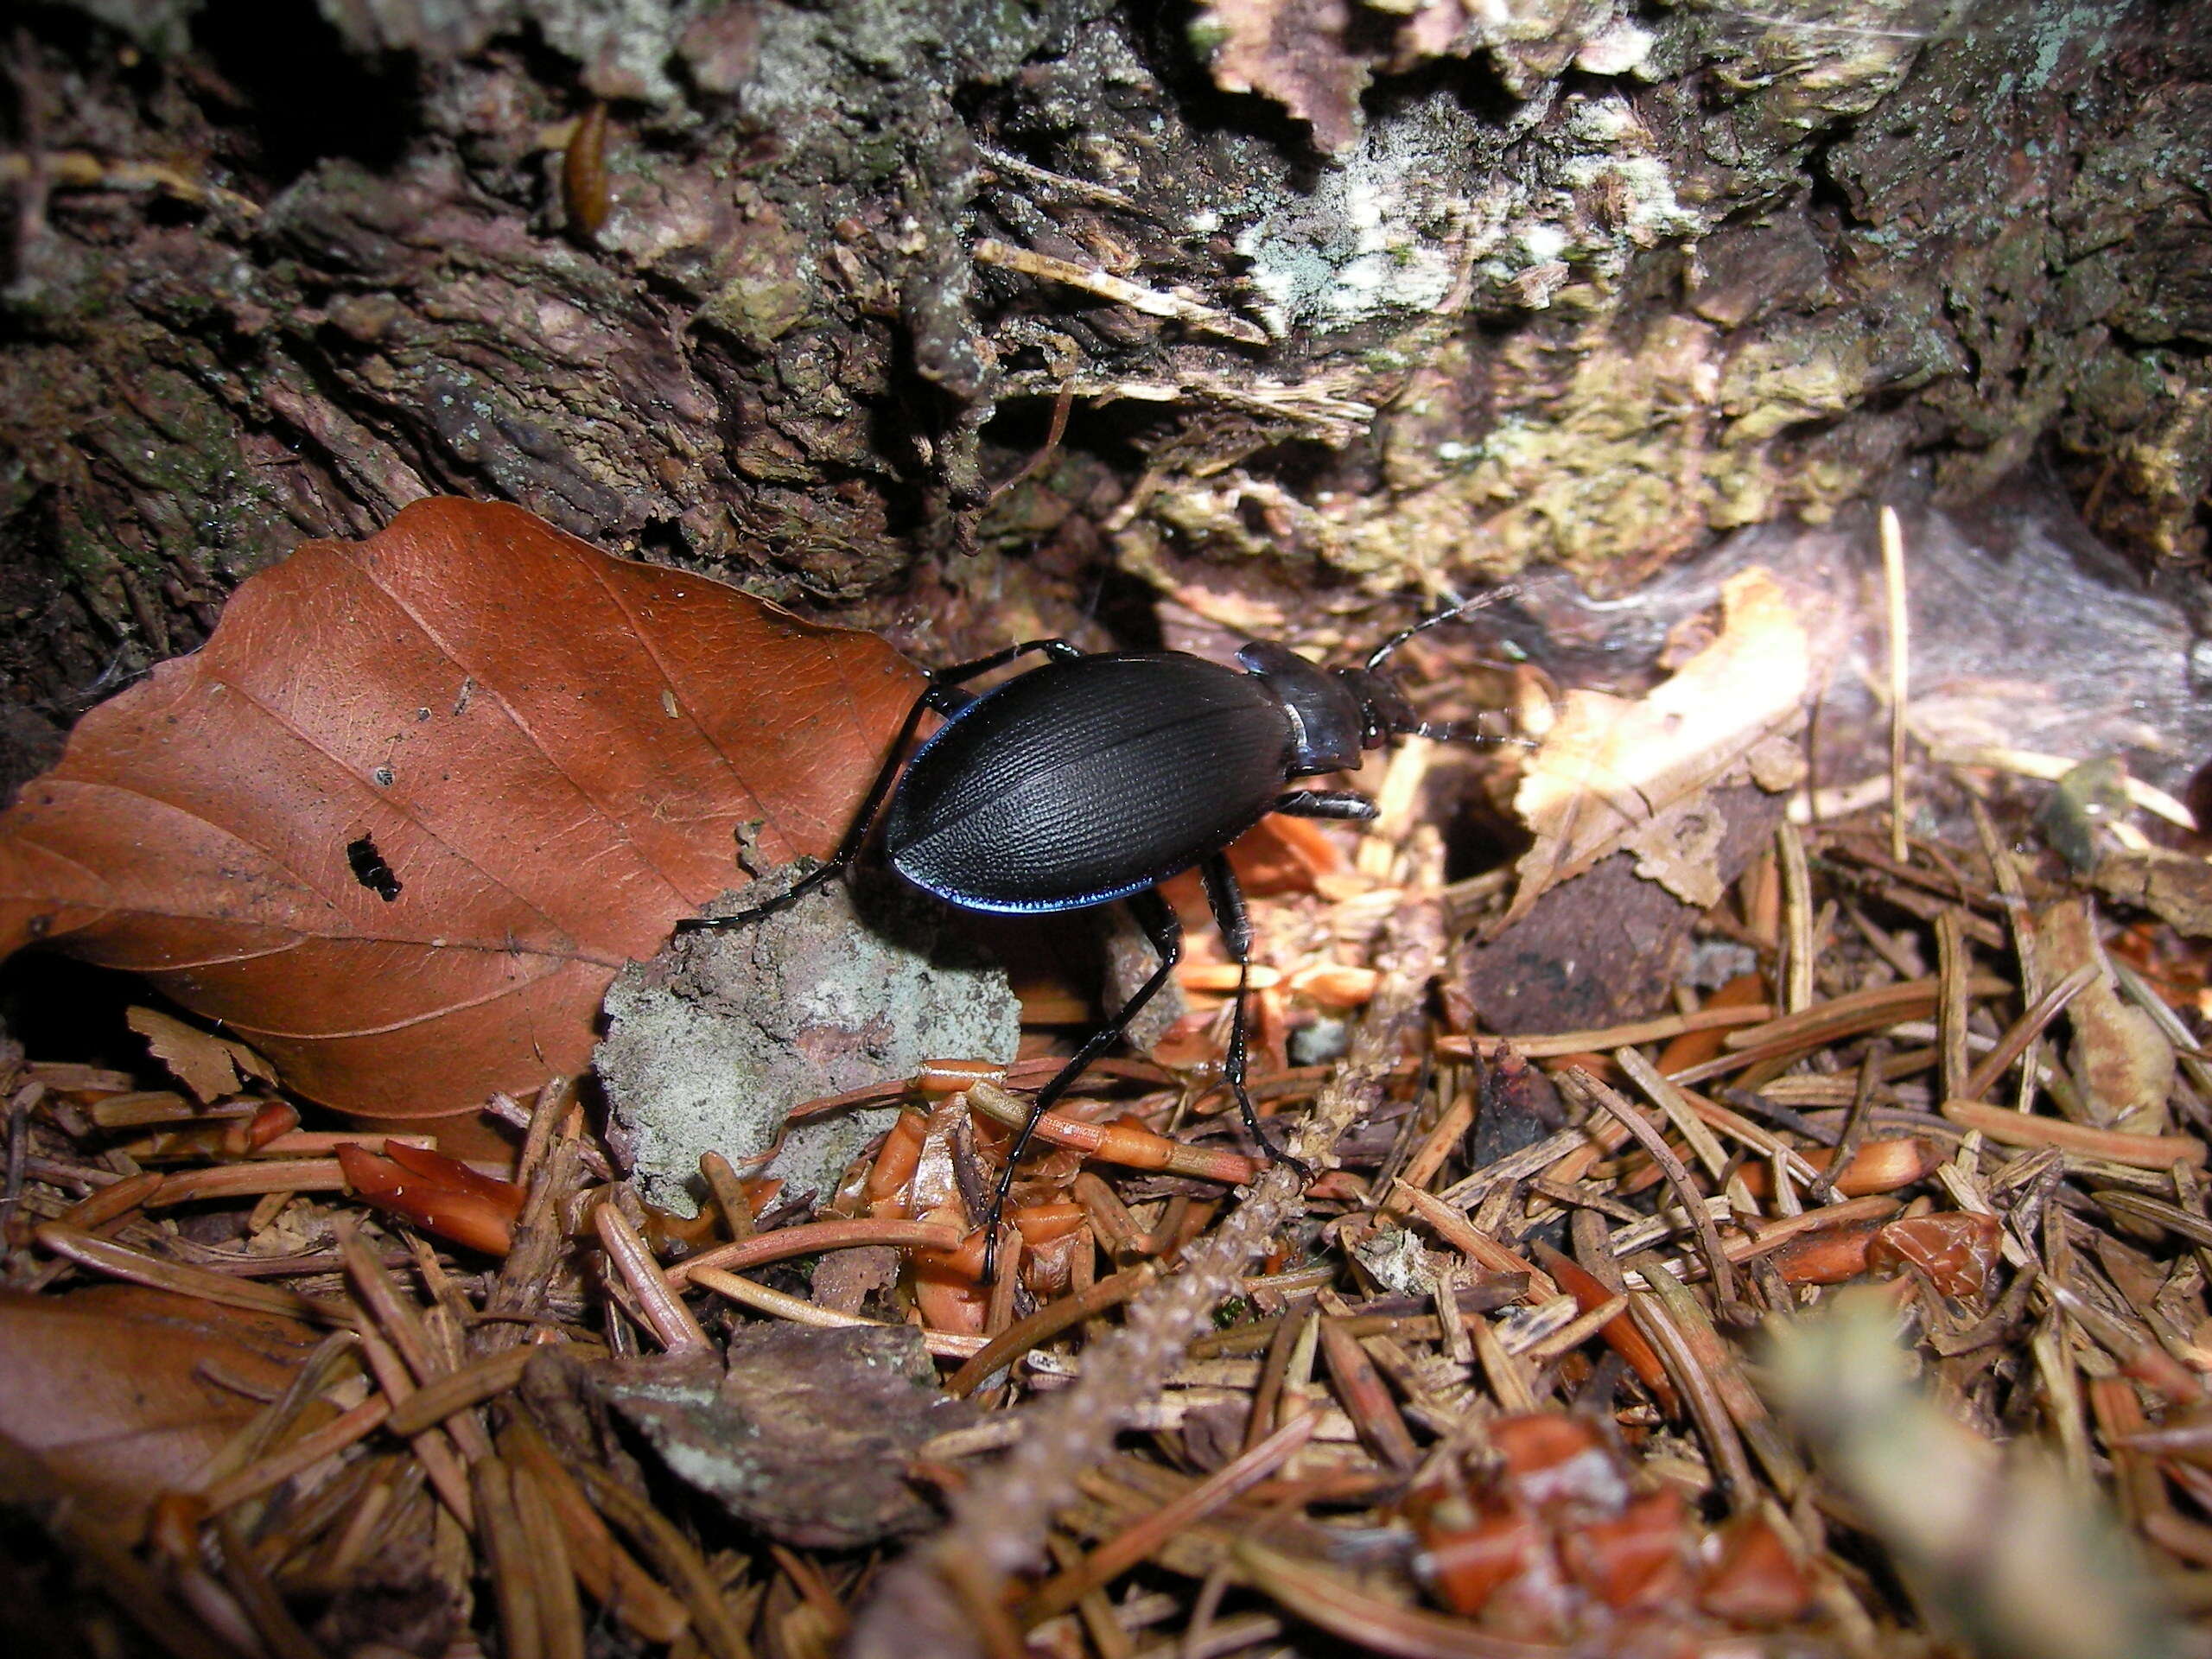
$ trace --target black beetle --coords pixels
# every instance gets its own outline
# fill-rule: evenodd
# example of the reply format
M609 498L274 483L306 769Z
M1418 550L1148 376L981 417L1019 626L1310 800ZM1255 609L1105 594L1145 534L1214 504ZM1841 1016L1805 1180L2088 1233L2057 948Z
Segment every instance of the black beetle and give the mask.
M1263 1131L1245 1087L1246 1010L1251 931L1243 895L1224 854L1230 842L1270 812L1334 819L1371 819L1376 807L1357 792L1287 787L1301 779L1359 768L1367 752L1403 735L1485 741L1467 724L1422 722L1382 671L1389 656L1414 634L1518 593L1505 587L1395 633L1356 668L1319 668L1279 642L1255 641L1238 652L1239 670L1175 652L1088 654L1060 638L1026 642L931 674L847 836L831 858L773 900L731 916L681 921L684 931L728 926L779 910L843 871L857 855L889 798L883 839L890 866L912 885L956 906L989 913L1072 912L1126 897L1160 959L1152 976L1035 1096L1027 1120L1007 1152L988 1220L984 1280L993 1277L997 1228L1017 1165L1040 1117L1165 984L1180 956L1181 926L1157 884L1195 866L1240 978L1224 1071L1248 1128L1273 1159L1287 1159ZM979 695L963 683L1032 653L1047 661ZM901 768L899 760L927 712L946 720Z

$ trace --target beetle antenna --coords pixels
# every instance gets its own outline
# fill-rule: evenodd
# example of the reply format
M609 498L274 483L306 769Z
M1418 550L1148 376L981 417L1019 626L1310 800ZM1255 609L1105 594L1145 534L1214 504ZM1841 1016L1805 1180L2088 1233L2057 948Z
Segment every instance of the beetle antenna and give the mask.
M1423 722L1406 728L1404 734L1419 736L1439 741L1471 744L1508 745L1534 749L1541 746L1536 740L1522 735L1485 731L1478 721Z
M1366 658L1364 666L1369 672L1379 671L1390 656L1410 639L1425 631L1465 616L1475 611L1518 597L1524 589L1518 584L1507 584L1460 604L1431 614L1393 635L1378 645Z

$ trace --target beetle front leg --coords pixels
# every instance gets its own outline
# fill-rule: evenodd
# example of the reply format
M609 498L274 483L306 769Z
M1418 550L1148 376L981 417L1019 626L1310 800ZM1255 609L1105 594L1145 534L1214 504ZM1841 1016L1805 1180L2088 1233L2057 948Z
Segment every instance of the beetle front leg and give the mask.
M1265 1130L1248 1092L1246 1079L1249 961L1252 931L1243 896L1225 854L1216 854L1201 863L1200 874L1217 923L1230 957L1239 969L1230 1041L1224 1065L1224 1076L1231 1090L1246 1128L1271 1161L1289 1164L1306 1179L1313 1172L1300 1160L1279 1147ZM1344 798L1365 804L1363 797Z
M1276 799L1268 810L1289 816L1330 820L1373 820L1380 810L1373 801L1357 791L1298 790L1286 792Z
M1033 1097L1028 1116L1008 1148L986 1222L986 1238L982 1282L995 1283L995 1255L999 1230L1018 1163L1045 1113L1071 1086L1086 1067L1122 1037L1130 1023L1166 982L1181 956L1181 922L1156 888L1133 894L1127 902L1160 958L1158 967L1118 1012L1090 1037L1074 1056Z
M969 699L958 689L963 683L1032 652L1041 652L1059 661L1080 657L1084 653L1065 639L1052 638L1023 642L972 661L928 672L928 686L908 710L898 734L852 824L831 857L775 898L725 917L683 918L675 925L677 932L698 931L730 927L780 912L842 874L858 855L891 792L924 715L932 712L949 716Z

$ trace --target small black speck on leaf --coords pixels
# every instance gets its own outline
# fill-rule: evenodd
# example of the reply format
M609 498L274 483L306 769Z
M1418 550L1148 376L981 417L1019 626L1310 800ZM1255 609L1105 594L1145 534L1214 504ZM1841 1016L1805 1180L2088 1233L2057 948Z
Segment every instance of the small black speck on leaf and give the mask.
M389 903L396 900L402 890L402 884L388 863L378 850L371 836L365 835L348 844L346 850L349 865L356 880Z

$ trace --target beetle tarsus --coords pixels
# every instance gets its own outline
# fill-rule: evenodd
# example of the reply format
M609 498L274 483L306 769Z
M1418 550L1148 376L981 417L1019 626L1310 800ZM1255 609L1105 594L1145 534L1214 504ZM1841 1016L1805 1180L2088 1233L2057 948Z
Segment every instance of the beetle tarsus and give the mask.
M1306 1162L1276 1143L1251 1101L1242 1073L1241 1053L1236 1074L1227 1077L1245 1128L1270 1164L1287 1165L1295 1171L1302 1183L1313 1179L1314 1172Z
M1275 1143L1270 1136L1259 1129L1255 1123L1248 1126L1253 1128L1255 1135L1270 1164L1287 1166L1295 1173L1301 1185L1309 1183L1315 1178L1315 1171L1307 1162Z

